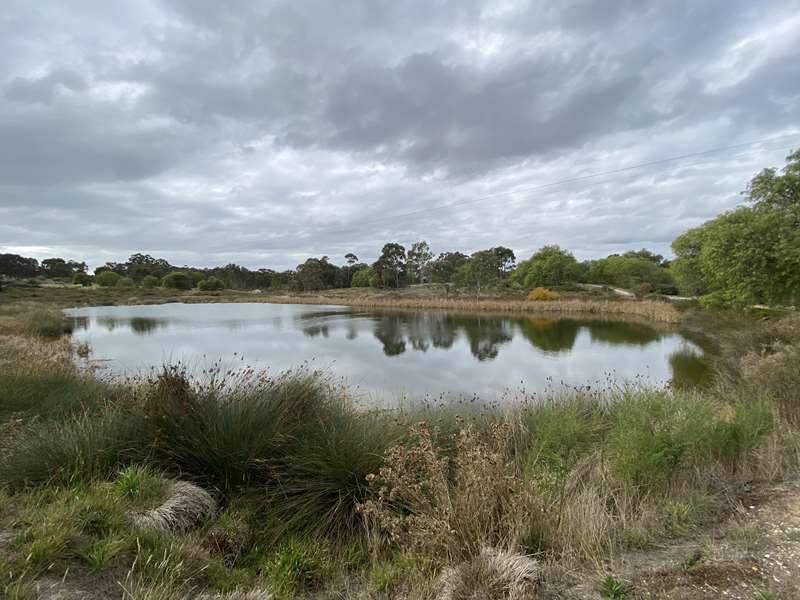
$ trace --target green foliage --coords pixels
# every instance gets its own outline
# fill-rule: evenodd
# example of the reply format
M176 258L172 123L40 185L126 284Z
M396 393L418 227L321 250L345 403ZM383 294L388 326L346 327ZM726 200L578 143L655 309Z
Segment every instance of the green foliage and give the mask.
M305 591L319 584L324 574L324 565L318 556L319 550L314 548L309 544L304 544L297 541L292 541L285 544L266 564L265 570L270 582L276 591L283 596L289 598L297 597L293 595Z
M405 284L406 276L406 251L404 247L397 243L389 243L384 245L381 255L378 259L372 266L374 275L377 279L378 287L391 287L398 288Z
M751 205L726 213L678 237L673 243L673 249L677 257L673 270L683 291L706 294L702 299L707 306L744 306L757 303L780 304L796 304L800 295L800 165L800 151L789 156L782 175L777 175L773 169L764 170L751 181L747 191Z
M33 258L27 258L15 254L5 253L0 255L0 275L4 275L14 278L21 278L36 277L39 273L39 264L37 259Z
M146 289L152 289L158 287L160 284L160 279L153 275L147 275L142 278L141 282L141 286Z
M216 277L212 276L208 278L199 282L198 285L198 289L202 291L215 291L224 289L224 283Z
M431 282L440 283L445 283L452 282L457 271L469 258L464 254L460 252L446 252L440 254L436 259L429 262L425 271L425 274Z
M352 287L370 287L370 282L373 276L373 270L369 267L364 267L354 272L351 283Z
M125 289L129 289L134 288L136 284L132 278L124 277L119 279L115 285L115 287Z
M602 597L612 600L623 600L628 597L629 590L628 586L616 579L613 575L610 574L601 580L598 586L598 590Z
M175 271L163 277L161 281L161 285L166 288L169 288L183 290L188 290L195 286L194 279L187 272L181 271Z
M194 269L192 269L186 272L192 282L192 287L198 287L200 282L206 279L206 275L204 272Z
M648 284L651 290L661 293L675 293L675 288L670 271L651 258L646 257L641 253L648 252L644 250L638 252L621 255L612 255L604 259L589 261L586 272L586 277L589 282L616 286L628 289L639 289L642 284Z
M117 283L120 279L120 275L112 271L106 271L108 270L97 273L96 272L95 281L98 286L107 288L116 286Z
M710 404L698 396L687 394L670 395L666 392L627 390L614 407L614 423L609 436L608 445L613 469L620 478L635 486L646 489L668 482L695 457L701 456L706 446L706 435L713 421L713 415Z
M333 288L335 284L338 268L330 263L326 255L321 258L310 258L297 267L295 283L301 291L313 291Z
M86 563L90 570L96 573L101 571L110 565L128 545L124 540L112 537L103 538L90 540L79 552L81 558Z
M91 286L94 281L93 277L87 273L82 271L78 271L73 277L73 283L85 287Z
M149 467L145 465L131 465L120 471L113 483L114 488L123 497L132 500L147 502L155 499L159 497L163 491L164 485L164 481L161 476L156 473Z
M579 265L572 254L556 245L542 247L529 260L521 262L511 274L511 282L521 287L527 288L560 286L577 280L580 273Z
M479 292L484 289L495 286L507 275L514 261L514 255L508 248L498 247L473 253L468 260L459 267L453 276L453 280L457 285L475 289Z
M523 413L524 421L530 437L526 459L527 469L559 476L565 475L576 464L578 460L601 445L609 426L608 416L592 401L580 396L570 399L560 399L530 408Z
M426 241L420 241L413 244L411 248L408 252L407 261L407 268L409 281L413 283L419 283L427 270L429 263L434 258Z
M341 539L348 537L358 530L362 523L356 507L365 501L370 493L366 476L377 472L382 465L383 453L401 437L403 429L394 422L372 414L357 414L349 407L334 405L319 415L305 427L303 440L291 447L277 469L279 485L274 505L275 527L297 532L323 534Z

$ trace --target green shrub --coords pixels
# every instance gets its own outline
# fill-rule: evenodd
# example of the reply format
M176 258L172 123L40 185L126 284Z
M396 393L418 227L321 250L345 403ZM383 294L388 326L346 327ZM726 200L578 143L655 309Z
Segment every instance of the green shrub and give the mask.
M179 271L170 273L162 278L161 283L163 287L168 288L184 290L188 290L194 287L195 282L187 272Z
M146 289L152 289L158 287L160 283L160 279L155 276L151 275L146 275L141 282L141 286Z
M733 414L715 423L706 439L708 446L709 454L730 464L735 464L738 459L755 448L773 428L774 424L773 408L770 402L762 400L757 400L746 404L739 404L734 407Z
M74 275L73 279L73 283L85 287L91 286L94 281L93 277L87 273L83 272L79 272Z
M678 393L673 395L667 392L647 390L627 390L614 406L614 423L611 430L608 444L613 470L624 480L635 486L647 488L668 482L682 469L690 465L693 457L700 456L706 447L705 440L713 421L713 414L711 404L700 395Z
M369 287L371 278L373 274L373 270L369 267L365 267L360 269L354 273L351 282L351 287Z
M600 446L609 426L607 417L593 399L578 396L570 399L557 398L550 402L523 411L524 422L530 435L526 459L527 468L561 477L567 474L579 458L596 449Z
M213 291L220 290L224 289L224 284L219 278L212 276L208 278L199 282L197 286L201 291Z
M115 287L120 288L129 289L135 287L135 282L130 278L124 277L119 279L115 285Z
M103 271L95 275L95 281L99 287L114 287L120 279L120 275L112 271Z
M598 586L598 591L602 597L611 600L623 600L628 597L629 587L611 575L608 575L601 580Z

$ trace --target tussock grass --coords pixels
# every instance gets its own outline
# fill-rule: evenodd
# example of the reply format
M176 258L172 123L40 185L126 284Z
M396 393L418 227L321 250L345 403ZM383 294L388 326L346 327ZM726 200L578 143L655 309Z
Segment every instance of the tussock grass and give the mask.
M187 482L178 481L170 484L166 492L167 498L161 505L148 511L131 513L130 518L133 526L137 528L158 531L181 531L188 530L213 517L217 507L216 502L206 490Z
M40 309L28 316L25 322L25 332L29 335L44 338L55 339L71 333L73 329L72 322L59 311Z
M111 475L122 465L143 458L148 451L147 428L142 414L120 408L111 408L100 413L88 411L59 422L44 422L35 424L16 436L9 448L0 466L0 485L15 489L48 482L75 483Z

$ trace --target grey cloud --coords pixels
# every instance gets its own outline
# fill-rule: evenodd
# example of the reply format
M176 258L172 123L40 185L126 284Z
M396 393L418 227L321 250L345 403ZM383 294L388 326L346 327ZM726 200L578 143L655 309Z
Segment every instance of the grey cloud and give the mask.
M548 242L572 248L582 257L649 244L665 253L674 234L736 204L748 178L762 166L779 165L786 149L707 157L697 166L683 162L530 192L515 189L718 146L795 132L800 146L800 65L792 55L800 40L797 0L678 2L526 1L495 3L474 0L313 2L223 0L154 0L114 5L98 0L24 2L8 0L0 26L0 246L57 248L94 261L142 250L198 265L238 259L253 266L293 267L304 255L354 252L370 259L385 241L427 238L435 250L472 250L502 242L525 254ZM498 192L498 198L429 210L452 202L477 198Z

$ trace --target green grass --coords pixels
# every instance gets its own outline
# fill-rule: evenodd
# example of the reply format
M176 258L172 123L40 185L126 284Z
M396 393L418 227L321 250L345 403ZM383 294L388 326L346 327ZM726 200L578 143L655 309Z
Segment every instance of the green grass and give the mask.
M623 600L628 597L629 590L628 586L611 575L607 575L602 579L598 585L598 590L601 596L610 600Z
M100 413L88 411L56 423L46 422L32 425L23 433L16 437L0 467L0 485L15 489L50 482L73 484L90 481L94 478L107 476L115 471L120 465L142 459L148 450L148 428L141 414L120 408L112 408Z
M113 483L114 489L123 497L144 505L152 502L160 498L164 490L164 479L147 465L131 465L120 471Z
M55 368L45 370L39 369L33 372L23 366L0 371L0 423L13 416L28 419L33 417L56 418L100 405L106 398L112 395L111 387L91 377L79 375L68 370Z

